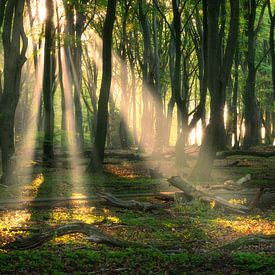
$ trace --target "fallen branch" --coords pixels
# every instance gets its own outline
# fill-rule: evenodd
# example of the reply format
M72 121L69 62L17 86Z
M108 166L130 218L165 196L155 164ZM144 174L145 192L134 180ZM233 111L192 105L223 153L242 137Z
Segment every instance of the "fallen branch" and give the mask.
M216 159L224 159L231 156L242 156L244 155L249 156L262 157L266 158L273 157L275 156L275 151L267 152L251 151L247 151L238 150L234 151L226 151L218 152L216 155Z
M265 243L268 244L275 243L275 234L269 235L264 235L261 234L257 235L250 235L243 237L237 239L222 246L215 249L215 250L232 251L233 251L241 247L251 245L257 245Z
M22 239L18 239L11 243L5 245L1 247L4 249L13 250L23 250L32 249L38 247L51 240L58 237L70 234L79 233L83 234L87 236L86 240L99 244L105 244L110 246L121 247L127 247L131 246L140 247L149 247L148 245L132 242L120 240L108 235L99 229L91 225L84 223L81 222L77 223L73 223L49 228L44 231L34 235L34 236Z
M122 200L108 193L98 193L99 197L106 200L109 204L116 207L129 209L143 211L147 211L154 210L162 208L166 208L164 207L166 206L158 204L154 204L147 202L142 202L134 200Z
M214 196L208 193L198 189L193 186L188 182L184 179L178 176L174 177L168 178L168 182L172 185L176 187L185 192L186 195L192 199L196 198L202 200L200 201L209 202L215 202L215 205L224 207L226 209L231 211L232 212L240 214L244 214L250 211L250 208L247 207L242 205L229 203L229 202L217 196Z
M235 188L235 190L240 190L242 188L243 184L251 180L251 174L246 174L246 175L242 177L236 181L230 180L225 181L223 185L227 187Z
M241 190L241 188L237 186L236 186L233 184L227 184L223 183L225 184L213 185L209 185L209 184L204 186L202 186L208 190L218 190L222 189L230 191L236 191Z

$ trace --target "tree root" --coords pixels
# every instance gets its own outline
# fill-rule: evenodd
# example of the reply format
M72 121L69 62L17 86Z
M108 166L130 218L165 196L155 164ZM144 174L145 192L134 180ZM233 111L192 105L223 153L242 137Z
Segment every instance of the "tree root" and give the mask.
M219 250L222 251L226 251L230 252L242 247L246 246L251 245L268 244L275 243L275 234L271 235L267 235L257 234L255 235L250 235L243 237L237 239L224 245L214 249L215 251Z
M136 210L143 211L149 211L153 210L162 209L166 207L165 205L158 204L154 204L147 202L142 202L134 200L122 200L108 193L104 193L100 192L102 193L98 193L99 197L105 199L110 205L121 208Z
M105 244L110 246L119 247L128 247L132 246L137 247L151 247L145 244L126 241L120 240L108 235L99 229L91 225L80 222L77 223L73 223L59 226L55 227L51 227L42 232L36 234L30 237L24 238L23 239L19 238L13 242L4 245L1 249L16 250L26 250L35 248L40 246L44 244L57 237L58 237L70 234L79 233L86 235L88 241L99 244Z
M237 150L235 151L226 151L218 152L216 155L216 159L224 159L230 156L239 156L243 155L259 157L267 158L275 156L275 151L267 152L253 151Z

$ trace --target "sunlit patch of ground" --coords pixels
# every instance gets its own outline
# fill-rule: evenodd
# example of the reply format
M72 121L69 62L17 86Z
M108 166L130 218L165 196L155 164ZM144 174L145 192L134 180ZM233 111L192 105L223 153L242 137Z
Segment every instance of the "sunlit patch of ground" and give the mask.
M30 223L31 217L31 212L27 210L9 210L7 211L2 211L0 214L0 245L13 241L15 236L18 235L26 235L25 231L19 229L24 229L24 228L29 221Z
M105 166L106 171L112 174L121 178L130 179L128 180L139 178L141 177L148 176L148 169L144 164L140 163L136 163L124 162L123 164L119 165L114 165L110 164L106 165Z
M270 235L275 234L275 223L274 221L270 221L259 217L237 217L234 219L223 219L219 218L213 221L213 222L226 228L230 228L239 233L244 234L242 235L253 234L261 234Z

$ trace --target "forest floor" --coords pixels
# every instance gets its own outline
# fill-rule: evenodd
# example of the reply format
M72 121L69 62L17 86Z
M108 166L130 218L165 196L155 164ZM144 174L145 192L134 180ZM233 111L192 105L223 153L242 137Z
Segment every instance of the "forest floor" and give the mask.
M119 239L151 245L147 247L136 247L120 248L88 242L83 234L77 233L55 238L39 247L27 251L0 249L0 274L146 274L195 274L199 273L208 274L274 274L274 242L259 244L248 244L228 250L221 249L224 245L244 236L259 234L270 235L275 234L274 195L275 167L275 158L261 158L245 156L236 156L221 160L216 160L213 172L213 180L209 182L191 182L195 185L204 186L220 184L227 180L235 180L250 172L252 180L246 184L245 190L234 192L218 190L212 191L217 195L224 197L232 202L249 205L255 191L262 186L269 188L262 198L258 209L247 215L230 214L222 209L217 209L196 200L188 203L165 201L161 201L152 193L180 191L168 185L167 178L176 174L173 154L169 151L163 157L142 156L132 151L115 150L107 152L105 163L105 172L101 174L88 175L84 173L89 158L83 157L71 162L69 157L60 153L53 168L44 167L37 156L38 160L18 168L19 183L8 187L0 185L0 247L6 244L33 234L37 234L49 227L79 222L83 222L94 226L109 235ZM132 199L165 205L165 208L149 211L137 211L109 206L96 198L97 192L107 192L117 195L123 194ZM193 165L197 152L197 147L189 147L188 152L188 167L183 171L187 177ZM163 178L151 179L150 169L157 168L163 174ZM170 247L164 250L154 248L161 246ZM71 163L77 163L80 167L73 167Z

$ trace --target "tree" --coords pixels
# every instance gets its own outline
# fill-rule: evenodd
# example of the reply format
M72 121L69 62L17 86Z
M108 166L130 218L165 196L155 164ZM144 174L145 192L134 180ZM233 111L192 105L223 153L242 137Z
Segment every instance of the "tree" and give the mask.
M275 10L272 11L271 2L270 0L267 1L268 5L268 10L270 21L269 43L272 68L272 77L273 93L273 97L272 95L273 101L273 108L275 108L275 45L274 38L275 18ZM272 132L273 140L275 137L275 110L273 110L272 117L272 128L273 134Z
M98 104L98 113L96 131L94 145L93 149L93 153L87 170L91 172L96 171L101 171L103 167L104 153L107 133L108 115L108 106L110 91L112 72L112 38L114 21L115 21L116 6L117 0L108 0L106 16L103 28L103 53L102 57L103 63L103 70L101 86Z
M260 111L257 100L255 86L256 77L256 73L257 69L255 65L255 58L256 44L257 34L259 31L264 12L266 5L266 0L262 7L257 26L255 27L256 14L258 3L260 3L255 0L247 0L245 3L247 23L247 36L248 40L247 47L247 57L246 55L248 69L248 73L244 90L244 108L245 130L245 134L244 138L243 147L247 149L252 146L258 145L261 139L261 135L260 128L261 125L260 120Z
M51 162L54 156L53 142L54 128L54 121L53 98L53 78L54 66L53 60L54 56L54 52L52 48L53 44L53 23L54 7L53 0L46 0L46 12L45 38L44 61L43 88L44 108L44 130L43 153L43 157L44 161Z
M225 51L223 57L221 54L221 39L219 25L219 14L222 1L220 0L209 0L207 4L208 34L208 40L207 44L208 52L208 87L210 94L210 121L207 127L205 135L199 154L198 160L192 172L192 177L203 178L209 178L211 174L214 158L219 147L224 141L225 136L224 125L224 108L226 96L226 87L231 70L235 51L237 43L239 19L239 1L235 0L230 0L230 5L231 9L230 14L230 23Z
M28 41L24 31L23 20L23 15L25 0L20 1L8 0L6 1L1 1L0 28L3 22L3 29L2 38L4 49L4 76L3 91L0 104L0 140L2 151L2 184L8 184L15 183L16 178L15 173L15 158L14 129L14 121L15 113L19 98L20 82L22 68L26 60L25 54L27 49ZM22 39L22 46L21 48L20 41Z

